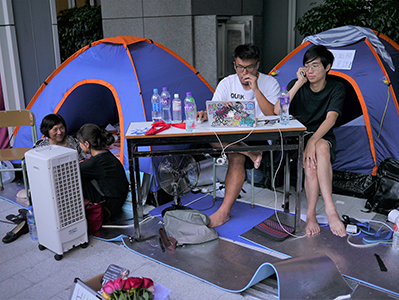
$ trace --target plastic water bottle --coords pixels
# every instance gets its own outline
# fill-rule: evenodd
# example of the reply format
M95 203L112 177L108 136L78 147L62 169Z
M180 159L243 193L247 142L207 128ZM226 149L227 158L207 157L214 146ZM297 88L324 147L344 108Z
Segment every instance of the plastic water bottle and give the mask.
M170 94L167 90L167 87L163 87L163 90L160 96L161 97L162 113L162 119L167 123L171 123L171 114L170 110L171 106L171 98Z
M399 215L395 220L394 230L393 235L392 248L398 250L399 250Z
M33 211L33 207L31 206L28 207L27 217L27 221L29 229L31 240L35 241L39 239L38 238L36 224Z
M179 94L174 94L174 98L172 102L173 119L173 123L181 123L182 121L182 104L180 99L179 98Z
M186 98L184 100L184 106L185 114L186 122L185 120L186 126L186 130L187 132L191 132L195 131L196 125L196 115L197 111L195 101L193 97L192 96L191 92L187 92L186 94Z
M153 94L151 99L152 107L152 118L153 122L161 121L162 117L161 99L158 93L158 89L156 88L153 89Z
M283 125L288 125L289 123L289 95L286 87L284 86L282 89L279 99L280 101L280 124Z

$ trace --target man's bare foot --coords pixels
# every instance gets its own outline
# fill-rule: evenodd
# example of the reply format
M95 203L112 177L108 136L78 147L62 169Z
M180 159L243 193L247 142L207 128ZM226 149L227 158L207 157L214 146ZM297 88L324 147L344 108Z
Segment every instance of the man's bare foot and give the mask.
M246 155L252 160L254 164L254 168L257 169L259 168L262 158L262 152L260 151L256 151L254 152L245 152Z
M229 221L230 217L230 216L225 214L219 210L217 211L208 218L210 218L210 222L208 226L208 227L213 228L220 226Z
M320 227L317 221L316 216L307 216L306 223L307 223L306 228L306 232L307 236L312 236L317 234L320 233Z
M327 216L330 229L334 235L336 235L342 237L346 236L346 230L344 225L336 212L332 213L327 215Z

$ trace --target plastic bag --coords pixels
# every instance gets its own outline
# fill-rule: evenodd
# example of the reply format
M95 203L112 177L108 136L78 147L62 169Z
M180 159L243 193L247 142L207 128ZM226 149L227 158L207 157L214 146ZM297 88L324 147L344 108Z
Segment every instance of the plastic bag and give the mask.
M15 171L11 171L7 172L0 172L1 177L2 175L2 180L3 184L9 183L13 181L15 178ZM13 164L9 161L0 161L0 169L14 169L14 168Z

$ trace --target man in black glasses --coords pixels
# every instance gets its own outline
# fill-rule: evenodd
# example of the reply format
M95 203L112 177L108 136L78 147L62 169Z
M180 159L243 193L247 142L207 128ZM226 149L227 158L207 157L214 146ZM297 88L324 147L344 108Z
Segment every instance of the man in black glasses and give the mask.
M261 117L264 115L274 115L274 104L278 101L278 97L280 92L280 87L276 79L270 76L258 72L259 64L259 51L258 47L252 44L245 44L237 47L234 52L234 66L236 73L225 78L219 83L216 89L212 100L225 101L255 100L256 106L256 116ZM210 216L210 227L214 227L221 226L230 219L230 211L242 188L245 178L245 163L247 159L255 168L259 168L262 158L262 152L243 152L241 153L232 153L228 154L228 168L225 181L225 194L223 202L221 206L214 214ZM207 115L205 111L201 111L197 113L198 120L207 120ZM246 147L244 143L236 144ZM220 147L220 145L216 144L212 147Z
M308 204L306 234L310 236L320 233L320 228L316 218L316 205L321 191L330 228L333 234L342 237L346 235L345 227L340 219L333 201L332 194L332 163L335 158L334 150L336 145L336 140L333 131L333 127L337 119L341 115L345 96L345 88L343 84L334 80L327 75L333 64L334 56L325 46L316 45L307 50L303 58L303 66L297 70L297 79L292 80L287 87L290 97L290 113L306 126L309 133L305 138L305 146L303 158L303 165L305 177L304 185ZM280 114L279 101L275 106L275 113Z

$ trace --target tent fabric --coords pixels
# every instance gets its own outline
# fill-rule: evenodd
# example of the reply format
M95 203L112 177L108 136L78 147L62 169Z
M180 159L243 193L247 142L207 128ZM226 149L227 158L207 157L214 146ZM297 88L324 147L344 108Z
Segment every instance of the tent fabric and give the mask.
M79 50L59 66L46 80L38 90L27 107L34 112L38 125L45 115L52 113L60 113L66 121L68 134L74 134L84 123L92 123L102 126L119 123L121 139L121 150L120 157L124 167L128 170L128 162L126 142L124 136L130 122L151 121L151 99L153 88L167 87L171 94L179 93L181 100L189 90L195 99L198 109L205 109L205 101L211 99L214 91L211 87L195 69L183 59L167 48L149 39L137 37L119 36L96 41ZM31 144L29 133L22 127L15 130L16 135L15 146L22 147ZM149 158L140 159L140 167L143 172L153 173ZM38 137L41 135L38 129Z
M394 72L395 70L392 60L389 54L385 49L384 45L380 41L371 29L357 26L348 25L342 27L334 28L312 36L305 37L303 42L308 41L314 44L321 45L328 47L340 47L348 45L361 40L364 38L368 39L378 53Z
M393 71L388 64L377 52L367 37L359 40L348 41L342 46L326 46L331 50L355 50L355 55L350 70L332 68L328 75L337 80L342 81L345 85L347 92L342 115L338 121L340 125L333 130L337 139L336 158L332 169L340 171L375 175L380 162L389 157L399 159L399 135L397 131L399 120L399 109L397 97L399 93L399 76L398 71ZM289 81L296 77L296 72L302 65L303 54L318 41L313 39L307 40L284 58L269 74L275 74L281 86L287 85ZM399 65L399 46L388 38L381 34L374 33L374 37L378 39L391 58L393 64L397 69ZM347 39L347 32L341 28L334 33L342 32L342 36L335 35L334 40ZM324 33L316 35L323 37Z

